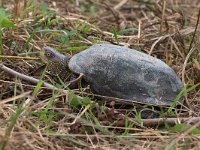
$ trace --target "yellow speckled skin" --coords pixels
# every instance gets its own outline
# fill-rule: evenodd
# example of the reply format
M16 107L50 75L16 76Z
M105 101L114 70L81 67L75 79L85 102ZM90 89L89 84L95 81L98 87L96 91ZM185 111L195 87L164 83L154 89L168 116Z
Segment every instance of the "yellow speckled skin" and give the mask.
M47 61L48 67L48 69L51 74L58 76L63 80L65 80L71 73L71 72L68 67L68 63L71 57L67 56L64 55L58 52L52 48L50 47L44 47L42 53L41 52L41 57L46 63Z

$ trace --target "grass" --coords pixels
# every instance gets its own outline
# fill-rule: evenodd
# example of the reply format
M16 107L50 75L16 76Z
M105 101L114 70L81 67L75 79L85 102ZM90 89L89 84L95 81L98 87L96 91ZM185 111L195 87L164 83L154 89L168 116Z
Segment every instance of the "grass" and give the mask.
M18 149L19 147L23 149L194 149L199 147L199 133L200 127L199 123L193 124L177 122L175 125L171 126L166 122L163 126L152 126L154 127L141 126L144 112L150 110L153 112L159 113L159 117L164 118L199 117L200 99L199 84L200 72L199 37L198 14L199 10L198 5L198 0L192 0L176 2L172 1L160 1L156 3L153 1L130 1L120 6L120 0L107 1L55 1L56 6L51 2L47 3L34 0L22 1L24 2L17 1L4 3L4 9L0 8L0 44L1 62L10 67L24 74L37 77L41 81L35 86L31 85L27 82L21 81L12 77L0 70L0 149ZM56 48L63 53L73 55L97 43L111 43L130 47L149 54L162 60L172 67L181 79L185 80L186 86L177 97L169 108L162 108L145 105L135 104L126 105L122 102L118 103L112 101L108 102L103 99L96 98L89 90L89 94L85 93L88 89L81 85L79 90L69 90L68 94L56 91L49 90L42 87L43 81L54 83L51 77L43 71L39 73L35 70L43 64L40 60L27 59L29 57L37 57L40 51L43 46L50 46ZM175 105L182 99L188 103L181 107ZM66 87L61 80L61 87ZM3 56L15 56L9 58Z

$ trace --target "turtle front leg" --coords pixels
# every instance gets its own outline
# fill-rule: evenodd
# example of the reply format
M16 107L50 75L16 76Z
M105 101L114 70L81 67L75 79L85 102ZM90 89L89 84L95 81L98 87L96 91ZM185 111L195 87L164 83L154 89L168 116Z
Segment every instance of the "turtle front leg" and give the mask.
M78 76L75 74L73 74L71 75L69 83L70 83L69 87L70 89L74 89L78 88L78 82L81 81L84 76L83 72L82 74L81 72L79 76Z

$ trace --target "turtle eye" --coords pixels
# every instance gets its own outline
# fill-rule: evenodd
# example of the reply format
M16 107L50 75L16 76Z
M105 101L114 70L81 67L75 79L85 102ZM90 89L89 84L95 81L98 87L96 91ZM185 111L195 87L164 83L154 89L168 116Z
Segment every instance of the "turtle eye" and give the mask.
M48 52L46 54L47 57L52 57L52 53Z

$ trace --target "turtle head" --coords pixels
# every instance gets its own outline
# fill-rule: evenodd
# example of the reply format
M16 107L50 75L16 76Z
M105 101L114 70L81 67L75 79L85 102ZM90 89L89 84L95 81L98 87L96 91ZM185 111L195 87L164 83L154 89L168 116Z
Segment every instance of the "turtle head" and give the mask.
M42 55L42 57L47 63L57 61L55 62L62 61L65 59L66 61L68 59L69 61L70 57L68 56L66 56L60 53L54 49L50 47L44 47L42 51L41 57Z
M50 47L44 47L42 51L41 56L42 60L44 60L48 65L48 69L51 73L55 75L59 75L59 77L61 73L67 72L69 71L68 64L69 61L71 57L70 56L66 56L60 53L54 49Z

